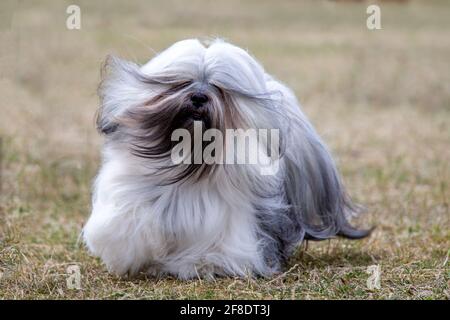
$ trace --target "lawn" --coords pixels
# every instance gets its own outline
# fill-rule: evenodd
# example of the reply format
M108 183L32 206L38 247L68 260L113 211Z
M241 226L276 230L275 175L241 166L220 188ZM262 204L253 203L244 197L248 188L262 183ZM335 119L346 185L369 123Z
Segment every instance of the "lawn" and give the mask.
M0 2L0 139L1 143L0 200L0 298L9 299L130 299L214 299L450 299L450 5L449 1L410 1L406 3L381 3L382 30L367 30L366 25L366 3L318 1L153 1L75 1L81 7L81 30L66 29L66 9L72 2L6 0ZM98 259L90 256L77 238L90 212L90 186L99 166L101 139L95 129L94 118L98 103L96 93L102 61L109 52L141 64L175 41L190 37L222 37L248 50L261 61L266 69L294 89L305 111L334 153L349 192L355 201L365 206L366 211L355 223L362 226L377 226L371 237L362 241L336 240L303 244L284 273L269 279L233 279L179 281L171 278L155 279L142 276L135 279L122 279L109 274ZM381 272L380 288L368 288L368 266L378 265ZM70 288L70 267L76 265L81 271L81 288Z

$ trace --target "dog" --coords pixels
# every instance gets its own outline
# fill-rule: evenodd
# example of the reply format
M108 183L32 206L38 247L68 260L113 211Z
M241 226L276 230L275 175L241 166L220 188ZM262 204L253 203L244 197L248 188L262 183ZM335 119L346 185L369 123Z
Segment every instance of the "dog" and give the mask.
M101 167L93 187L92 212L82 231L84 243L92 254L100 257L110 272L123 276L131 276L141 273L156 276L173 276L180 279L207 278L218 276L270 276L281 271L298 246L305 240L320 240L338 237L358 239L368 236L371 230L360 230L350 224L349 219L359 211L346 193L332 156L301 109L293 92L273 77L245 50L219 39L205 43L193 38L177 42L142 66L110 55L105 61L99 93L101 103L97 117L97 128L105 138ZM277 165L271 174L263 174L260 164L241 164L193 162L173 162L173 151L178 145L172 135L177 129L191 134L198 123L202 134L211 128L223 132L233 129L269 129L278 131L278 158L273 161ZM192 141L184 160L190 159L205 150L205 142L201 140L199 149ZM271 159L271 147L257 151ZM216 154L231 152L236 148L226 146ZM258 144L270 139L258 137Z

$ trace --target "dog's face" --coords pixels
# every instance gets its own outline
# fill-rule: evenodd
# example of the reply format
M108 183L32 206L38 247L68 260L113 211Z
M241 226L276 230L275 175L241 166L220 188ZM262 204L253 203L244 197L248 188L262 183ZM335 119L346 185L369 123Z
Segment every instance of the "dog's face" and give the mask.
M105 64L106 72L100 88L100 96L102 100L102 107L98 119L98 129L115 139L121 139L129 144L134 154L142 158L155 159L168 158L175 144L171 138L173 131L181 128L193 131L194 121L201 121L203 130L214 128L223 132L227 129L269 128L280 127L277 123L279 116L274 116L276 105L273 92L267 91L264 70L246 51L225 42L216 41L208 47L196 40L185 40L174 44L141 67L129 62L110 57ZM200 166L193 165L188 171L194 173Z

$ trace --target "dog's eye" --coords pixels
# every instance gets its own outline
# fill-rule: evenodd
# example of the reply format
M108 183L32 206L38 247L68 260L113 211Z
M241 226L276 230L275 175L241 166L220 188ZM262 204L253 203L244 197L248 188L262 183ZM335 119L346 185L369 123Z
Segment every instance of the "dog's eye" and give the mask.
M178 90L182 89L192 84L193 82L192 80L189 80L185 81L176 85L175 85L173 89Z
M164 93L165 96L174 94L175 93L187 87L193 83L193 81L192 80L188 80L186 81L185 81L171 85L171 87L167 90Z
M225 96L225 94L224 90L220 87L214 84L211 84L211 85L218 93L222 99L223 101L226 97Z
M156 102L162 99L162 98L170 96L187 87L193 83L193 81L192 80L188 80L186 81L181 82L174 84L173 84L165 91L159 95L155 97L152 101L152 102Z

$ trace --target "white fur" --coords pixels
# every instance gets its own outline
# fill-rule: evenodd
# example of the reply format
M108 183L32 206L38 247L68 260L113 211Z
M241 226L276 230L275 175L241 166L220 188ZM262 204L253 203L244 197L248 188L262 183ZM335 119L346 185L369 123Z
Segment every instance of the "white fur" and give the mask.
M158 174L159 166L167 160L150 160L137 157L130 152L129 142L120 131L107 135L103 153L103 163L94 185L92 213L83 230L83 238L91 253L101 258L110 271L120 275L135 274L141 271L156 275L170 274L183 279L221 275L244 276L248 274L272 275L281 268L277 238L283 239L284 252L288 255L307 233L319 238L335 236L343 227L348 228L341 216L345 204L340 199L342 192L333 162L314 130L300 110L295 97L290 90L267 74L259 64L244 50L219 40L206 47L197 40L184 40L175 44L138 69L134 64L117 61L114 72L101 87L102 111L98 124L105 132L113 128L112 124L129 110L141 106L164 90L165 84L152 83L144 77L165 77L179 81L190 80L195 85L220 87L233 98L237 108L229 111L251 128L279 128L283 130L286 147L279 174L272 176L261 176L256 166L217 166L213 174L198 181L188 181L164 185L167 176ZM336 207L336 217L318 207L324 198ZM215 95L212 106L217 109L226 107ZM321 218L324 223L312 225ZM219 117L224 110L215 110Z
M228 274L244 276L255 270L266 272L261 255L258 251L253 208L244 206L249 202L244 193L236 193L233 186L210 182L206 180L192 186L186 184L161 187L152 185L152 178L144 178L145 170L136 164L136 160L126 155L128 150L107 148L104 163L95 183L92 215L84 229L84 239L91 252L101 257L111 271L122 275L128 273L134 274L144 268L151 274L168 273L186 279L201 275ZM165 212L169 212L170 216L161 216Z

